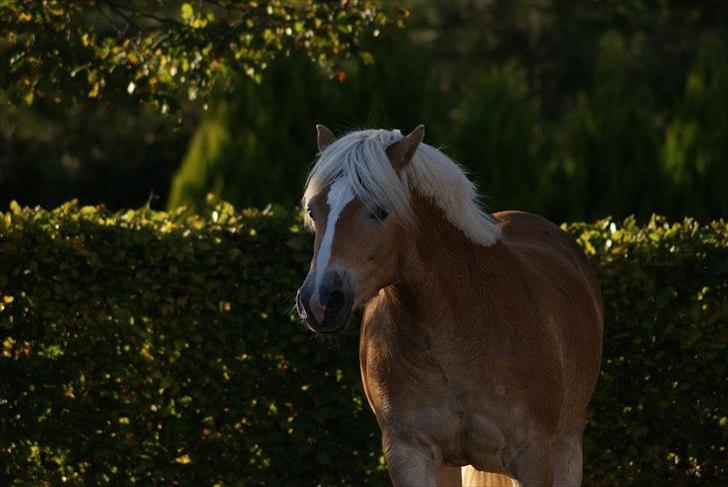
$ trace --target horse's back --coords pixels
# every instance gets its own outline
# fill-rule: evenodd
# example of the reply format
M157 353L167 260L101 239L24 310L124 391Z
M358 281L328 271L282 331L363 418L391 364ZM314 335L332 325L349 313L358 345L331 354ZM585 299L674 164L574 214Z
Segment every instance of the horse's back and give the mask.
M562 355L566 393L564 397L567 417L582 414L595 385L600 363L603 328L603 306L598 281L583 251L573 239L556 225L540 216L520 211L505 211L493 215L502 231L502 241L520 267L522 275L528 276L525 280L533 290L533 296L538 296L538 305L549 318L554 333L558 338Z

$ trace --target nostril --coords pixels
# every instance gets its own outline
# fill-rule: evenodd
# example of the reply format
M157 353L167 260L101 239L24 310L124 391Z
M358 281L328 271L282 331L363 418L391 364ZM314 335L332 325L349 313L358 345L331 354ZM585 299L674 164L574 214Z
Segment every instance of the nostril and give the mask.
M339 311L343 308L345 301L345 297L342 291L332 291L327 297L325 305L326 310L335 313Z

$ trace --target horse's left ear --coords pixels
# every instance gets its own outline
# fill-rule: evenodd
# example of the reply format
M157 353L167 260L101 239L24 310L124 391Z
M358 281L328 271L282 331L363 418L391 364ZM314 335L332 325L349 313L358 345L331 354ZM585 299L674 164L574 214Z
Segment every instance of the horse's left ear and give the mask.
M317 144L320 153L327 147L331 144L336 141L336 137L330 129L325 126L321 124L316 124L317 136Z
M393 143L386 148L386 152L396 171L398 171L405 167L411 160L423 138L425 130L425 126L421 123L409 134L401 139Z

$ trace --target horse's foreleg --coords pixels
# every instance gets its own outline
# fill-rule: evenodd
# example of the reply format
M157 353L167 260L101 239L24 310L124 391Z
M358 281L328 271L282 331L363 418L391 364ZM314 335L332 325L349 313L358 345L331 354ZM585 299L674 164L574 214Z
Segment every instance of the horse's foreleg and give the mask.
M550 442L535 442L529 445L518 457L515 463L515 475L517 479L523 487L544 486L554 486L554 480L553 455Z
M394 486L399 487L419 486L426 487L437 487L436 478L438 467L438 463L434 452L424 445L413 442L394 441L384 437L383 441L384 453L387 463L387 467Z
M554 486L580 486L582 481L582 444L583 426L579 426L575 431L568 432L556 438L552 444L554 463Z

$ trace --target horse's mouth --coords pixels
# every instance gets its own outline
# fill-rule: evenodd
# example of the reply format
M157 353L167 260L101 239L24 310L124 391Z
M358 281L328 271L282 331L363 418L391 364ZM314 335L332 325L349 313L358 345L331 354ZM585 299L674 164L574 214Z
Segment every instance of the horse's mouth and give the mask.
M345 331L350 321L351 321L352 313L351 306L345 313L340 313L333 317L325 316L322 324L319 324L312 316L308 315L303 319L309 329L314 332L321 335L334 335L339 334Z

